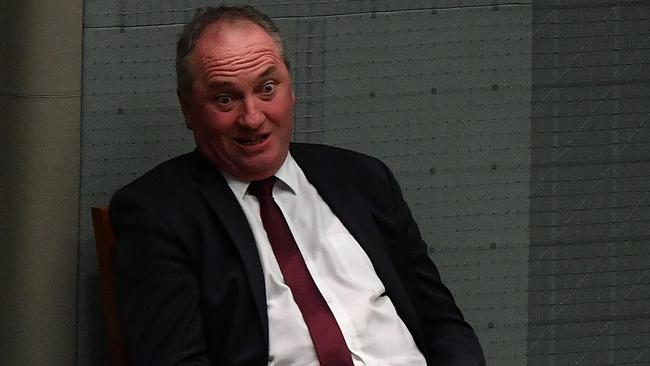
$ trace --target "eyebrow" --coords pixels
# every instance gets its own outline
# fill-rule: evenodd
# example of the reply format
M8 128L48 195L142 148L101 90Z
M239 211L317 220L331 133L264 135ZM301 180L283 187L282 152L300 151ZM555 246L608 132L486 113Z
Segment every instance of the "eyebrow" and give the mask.
M213 81L208 83L208 88L211 89L222 89L231 88L235 85L233 83L226 81Z
M263 78L268 77L268 76L273 74L276 73L277 70L275 66L270 66L269 68L265 70L262 74L260 74L259 78Z

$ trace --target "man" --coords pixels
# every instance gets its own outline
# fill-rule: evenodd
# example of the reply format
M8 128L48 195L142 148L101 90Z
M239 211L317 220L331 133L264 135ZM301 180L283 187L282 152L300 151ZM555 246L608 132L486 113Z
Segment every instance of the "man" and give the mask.
M251 7L220 7L200 11L181 34L177 52L178 95L188 128L193 132L198 150L165 162L117 192L111 203L111 220L119 243L116 261L118 307L133 365L436 365L484 365L482 352L472 328L464 321L448 290L443 286L393 176L382 162L360 154L321 145L290 144L295 99L280 37L271 20Z

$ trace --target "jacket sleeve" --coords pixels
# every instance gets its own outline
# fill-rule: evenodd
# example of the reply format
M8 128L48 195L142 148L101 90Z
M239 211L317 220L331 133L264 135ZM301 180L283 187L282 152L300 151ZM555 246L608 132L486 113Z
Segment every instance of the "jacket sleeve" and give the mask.
M115 266L118 311L132 366L157 365L209 365L205 350L204 330L199 303L198 281L190 266L188 257L174 233L159 214L144 202L141 196L126 187L117 192L111 201L110 210L111 223L118 242Z
M379 221L386 222L393 239L387 243L389 252L393 253L393 257L402 262L399 266L401 278L423 324L427 346L425 353L429 364L439 366L485 366L484 355L474 330L464 319L449 289L443 284L438 270L428 255L427 246L422 237L409 208L404 200L399 186L390 170L382 163L390 192L385 198L386 217L379 217Z

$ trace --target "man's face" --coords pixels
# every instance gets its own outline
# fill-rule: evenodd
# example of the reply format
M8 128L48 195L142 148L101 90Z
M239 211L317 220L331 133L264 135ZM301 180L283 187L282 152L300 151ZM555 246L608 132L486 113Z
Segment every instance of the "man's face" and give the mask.
M287 156L293 123L293 111L295 100L291 84L291 79L278 47L273 40L261 27L249 22L212 24L203 31L197 40L190 61L194 78L190 98L181 98L181 104L188 128L192 129L198 148L205 157L226 173L240 180L259 180L272 175L278 170Z

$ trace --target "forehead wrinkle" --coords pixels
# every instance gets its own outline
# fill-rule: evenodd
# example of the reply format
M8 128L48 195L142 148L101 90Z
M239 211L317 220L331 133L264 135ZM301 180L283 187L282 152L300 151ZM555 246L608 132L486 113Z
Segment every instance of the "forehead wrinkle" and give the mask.
M236 76L237 74L242 72L251 73L259 72L263 67L273 68L279 61L274 57L272 58L266 57L257 58L248 60L249 59L238 58L229 62L225 62L215 59L208 60L204 63L205 67L204 69L207 77L222 76Z
M270 50L262 50L260 51L253 51L244 53L238 52L224 52L224 54L213 58L214 62L220 65L227 65L231 64L235 65L249 62L253 62L256 60L264 58L270 58L278 62L280 59L274 51Z
M212 77L223 76L236 76L242 73L249 74L253 74L253 76L261 76L262 72L261 72L265 67L272 68L275 63L269 62L258 62L256 63L248 64L232 69L225 69L219 66L209 66L205 69L205 73L208 78ZM261 75L256 75L258 73Z

